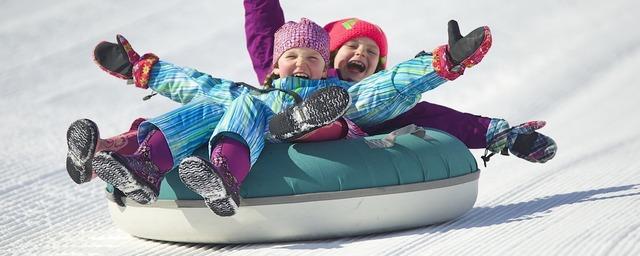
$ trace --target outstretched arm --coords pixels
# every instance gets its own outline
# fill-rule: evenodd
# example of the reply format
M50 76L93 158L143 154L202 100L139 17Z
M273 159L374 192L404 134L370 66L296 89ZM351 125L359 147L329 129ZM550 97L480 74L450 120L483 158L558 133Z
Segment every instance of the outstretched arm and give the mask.
M472 66L480 62L491 46L491 35L488 27L480 27L463 37L460 34L457 22L451 20L448 25L449 29L449 45L444 45L436 48L433 53L420 52L414 59L403 62L388 70L381 71L363 80L349 88L349 92L352 96L352 107L348 111L346 116L359 125L365 127L370 127L391 119L405 112L414 106L420 99L422 93L435 88L448 80L453 80L464 73L464 69Z
M348 88L349 93L352 99L352 103L345 116L349 118L362 127L370 127L376 125L393 118L401 114L414 107L420 100L421 94L437 87L447 81L447 80L437 74L432 65L432 55L423 55L401 63L388 70L381 71L370 76Z
M245 26L246 42L250 57L259 82L262 83L267 75L271 72L272 64L273 46L274 34L277 29L284 24L284 14L278 0L244 0L245 16Z
M233 82L228 80L213 77L210 75L191 68L183 67L164 61L158 61L149 72L148 83L148 88L161 95L181 104L186 104L198 96L205 96L212 100L216 103L225 105L229 104L234 97L243 88L235 86Z

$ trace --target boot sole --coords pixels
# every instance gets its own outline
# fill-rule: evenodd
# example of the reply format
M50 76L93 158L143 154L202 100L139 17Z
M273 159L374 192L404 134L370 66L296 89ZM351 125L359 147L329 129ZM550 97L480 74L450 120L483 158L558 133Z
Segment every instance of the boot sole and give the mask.
M81 184L89 181L92 175L91 162L94 156L99 136L99 131L97 126L93 121L86 119L80 119L71 124L67 131L67 139L68 151L66 161L66 165L67 171L71 179L77 184Z
M153 189L152 189L147 185L137 180L134 175L118 157L110 152L100 152L93 158L92 165L97 174L101 179L119 189L129 198L140 204L149 204L157 200L157 196Z
M216 214L223 217L232 216L235 214L238 208L238 203L234 201L228 192L221 178L214 170L212 166L206 161L197 157L187 157L179 164L179 176L182 182L191 190L203 197L206 205Z
M333 87L322 88L305 100L301 105L288 108L284 111L273 116L269 123L269 129L272 136L279 140L293 140L309 132L333 122L345 114L351 102L351 98L347 91L340 87L331 86Z

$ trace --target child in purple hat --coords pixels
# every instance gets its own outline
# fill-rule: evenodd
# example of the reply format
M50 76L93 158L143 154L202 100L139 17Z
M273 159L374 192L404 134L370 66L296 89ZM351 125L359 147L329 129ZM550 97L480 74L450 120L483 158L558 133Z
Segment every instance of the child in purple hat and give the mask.
M160 60L156 55L149 53L141 56L135 52L128 41L123 36L117 35L117 43L102 42L96 46L94 53L95 61L101 69L118 78L133 80L134 86L145 89L150 88L158 93L182 104L190 103L204 94L215 104L227 106L246 90L266 92L245 84L219 80L190 68L183 68ZM276 44L271 43L273 52L271 68L276 74L283 78L290 76L312 79L321 79L326 77L329 57L329 38L323 28L303 17L300 22L289 22L283 25L276 35ZM67 170L71 178L80 185L97 177L90 165L96 153L103 151L117 152L122 155L134 154L145 137L138 135L138 127L146 120L141 118L135 121L128 132L106 139L101 139L97 125L93 121L86 119L78 120L71 124L67 133L67 140L69 148L67 159ZM290 92L301 105L300 91ZM340 107L339 113L344 113L344 107ZM340 102L349 101L344 96ZM227 86L217 86L218 82ZM280 87L275 90L286 91ZM310 125L309 130L316 126ZM324 112L328 114L334 111Z
M280 112L292 103L284 92L277 90L260 97L248 94L244 94L233 100L213 132L210 142L212 149L211 160L195 156L188 157L181 162L179 168L179 177L188 188L202 196L207 206L215 213L221 216L229 216L234 215L239 204L239 191L242 181L258 158L264 146L264 142L268 137L268 123L274 114ZM291 136L300 136L315 128L321 127L334 121L345 113L351 100L345 89L333 86L331 80L309 85L285 78L293 77L316 80L327 77L329 58L329 36L323 28L303 17L299 22L287 22L274 34L273 61L273 73L283 79L273 80L272 87L280 89L291 90L303 96L318 91L300 104L293 104L292 115L305 116L298 121L303 128ZM231 150L229 146L246 145L250 151Z
M273 72L281 77L273 81L270 89L258 89L244 84L212 77L187 68L181 68L155 58L151 68L138 67L141 57L130 70L119 65L112 65L112 55L101 56L105 49L112 47L122 52L120 60L126 60L130 56L138 56L122 36L118 36L118 44L101 44L96 47L98 64L111 74L126 78L130 74L138 87L146 87L185 105L167 113L141 122L137 130L137 139L141 143L134 153L126 154L116 151L107 151L96 152L97 126L89 120L81 120L70 127L68 135L69 147L84 156L84 163L76 164L77 156L71 155L73 167L78 166L88 173L85 177L91 177L90 172L95 171L96 175L122 192L129 198L141 204L153 203L157 198L161 182L167 172L179 164L179 176L188 187L203 197L208 207L221 217L233 215L239 203L239 188L250 169L257 159L267 138L267 124L273 113L277 113L290 106L291 114L302 117L300 124L305 127L297 132L301 134L333 122L344 114L350 102L350 96L344 88L349 85L335 80L322 80L328 74L329 44L328 35L324 29L311 21L303 18L298 22L286 22L275 34ZM210 158L188 157L205 142L210 146ZM144 83L136 71L147 74Z

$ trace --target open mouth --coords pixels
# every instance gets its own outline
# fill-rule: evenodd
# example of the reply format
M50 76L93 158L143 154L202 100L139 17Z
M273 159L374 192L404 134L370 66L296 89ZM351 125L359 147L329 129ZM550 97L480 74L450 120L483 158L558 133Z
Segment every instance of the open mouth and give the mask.
M355 60L354 60L347 62L347 68L354 70L358 72L363 72L366 70L366 66L363 62Z
M296 77L308 79L309 77L307 74L303 73L296 73L292 75L295 77Z

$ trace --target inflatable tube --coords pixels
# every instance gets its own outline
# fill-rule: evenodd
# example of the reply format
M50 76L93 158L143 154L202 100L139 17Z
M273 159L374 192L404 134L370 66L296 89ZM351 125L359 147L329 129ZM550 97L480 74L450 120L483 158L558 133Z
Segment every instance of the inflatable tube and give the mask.
M373 233L418 227L447 221L459 217L473 207L477 196L479 172L476 161L464 144L455 138L441 131L428 130L425 138L408 134L397 137L393 146L385 148L372 148L368 142L385 138L380 135L360 139L298 144L268 144L241 188L242 201L238 212L233 217L219 217L210 211L199 196L189 190L180 182L176 170L172 170L163 181L158 201L150 205L141 205L125 199L126 208L118 206L110 196L108 203L112 219L116 226L135 236L149 239L182 242L213 243L248 243L316 239ZM206 148L200 148L196 154L206 155Z

